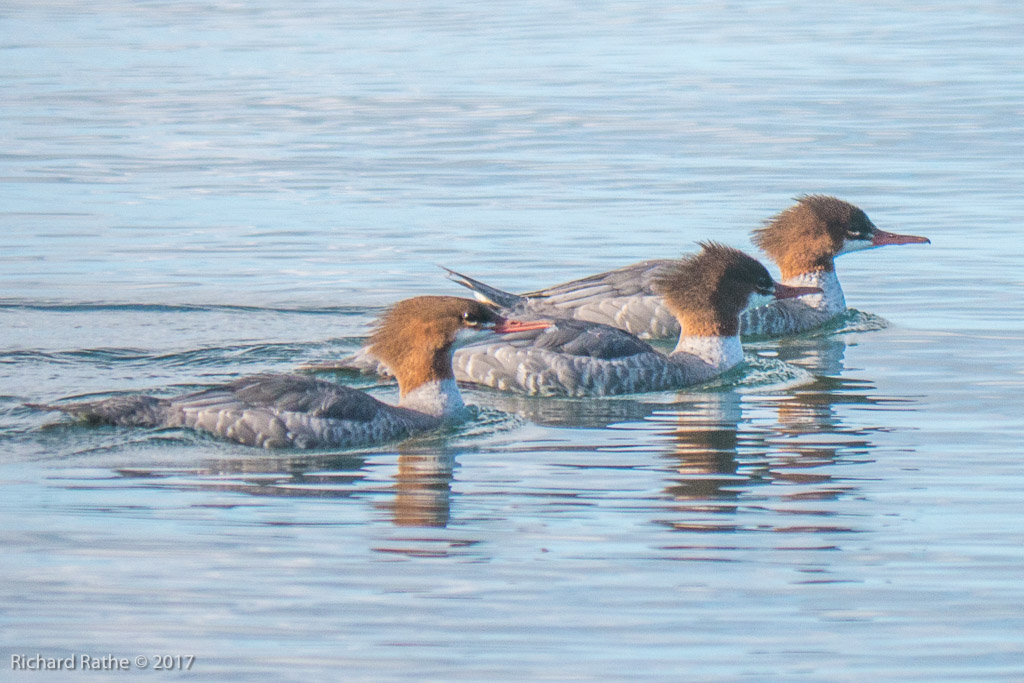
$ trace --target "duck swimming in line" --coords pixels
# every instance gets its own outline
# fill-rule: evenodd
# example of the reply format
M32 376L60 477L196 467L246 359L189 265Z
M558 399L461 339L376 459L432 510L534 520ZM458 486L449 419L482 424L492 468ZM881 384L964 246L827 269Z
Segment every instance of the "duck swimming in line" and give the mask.
M818 287L792 287L775 283L762 264L739 250L708 241L699 253L672 262L653 281L681 331L675 349L667 356L626 331L608 325L569 318L550 318L547 327L518 332L490 341L471 344L456 351L452 360L457 381L532 395L599 396L677 389L706 381L736 366L743 358L739 335L739 316L744 309L776 300L822 293ZM380 373L381 367L371 345L338 364L310 367L309 369L350 369Z
M741 318L741 335L746 336L780 336L801 332L818 327L846 311L846 301L835 271L834 259L839 255L888 245L931 243L927 238L886 232L877 228L859 207L831 196L807 195L798 198L795 205L781 212L753 233L752 241L780 267L782 283L789 286L821 288L820 294L792 299L779 299L744 312ZM515 313L567 317L606 324L625 330L645 339L672 338L680 333L675 314L656 290L662 271L673 266L674 260L660 259L644 261L611 271L520 295L503 291L452 271L451 278L469 288L478 299L494 303Z
M359 390L306 376L286 374L258 374L198 392L172 398L133 395L80 403L30 406L41 409L60 411L91 423L147 427L190 428L250 446L269 448L353 448L399 439L465 418L466 410L452 371L452 349L458 339L478 333L505 334L543 329L549 324L543 321L523 322L504 318L488 306L469 299L443 296L422 296L396 303L381 319L368 344L375 355L396 377L401 391L398 406L386 404Z
M457 380L532 395L599 396L678 389L707 381L735 367L744 358L739 336L740 314L747 308L822 292L815 286L794 287L776 283L760 262L736 249L712 242L704 242L701 251L662 268L653 283L681 330L675 350L665 355L626 331L602 324L570 319L552 319L550 327L513 334L499 339L467 345L455 354L453 364Z

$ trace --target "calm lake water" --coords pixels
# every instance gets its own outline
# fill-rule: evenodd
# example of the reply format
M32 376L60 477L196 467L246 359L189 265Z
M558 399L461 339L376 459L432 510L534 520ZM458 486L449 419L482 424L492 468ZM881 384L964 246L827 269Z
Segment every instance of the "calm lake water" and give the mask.
M903 680L1024 679L1024 238L1024 12L1018 2L482 3L454 2L8 2L0 8L0 529L0 678L69 681L68 674L12 671L12 656L77 657L195 656L189 676L225 680L404 679ZM407 295L460 292L436 267L441 263L515 291L547 285L647 258L679 255L708 237L750 250L749 231L803 193L831 193L863 207L881 229L930 236L933 244L845 255L838 270L855 316L833 331L748 346L747 366L718 384L688 392L589 401L530 400L468 390L479 418L454 431L368 451L306 454L261 452L181 432L84 427L22 405L102 392L178 392L247 374L333 359L356 348L380 308ZM341 377L391 400L393 386Z

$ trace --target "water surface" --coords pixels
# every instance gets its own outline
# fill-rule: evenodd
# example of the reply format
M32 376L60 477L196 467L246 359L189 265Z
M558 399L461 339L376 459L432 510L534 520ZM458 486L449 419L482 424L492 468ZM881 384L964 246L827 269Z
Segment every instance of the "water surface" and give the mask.
M7 2L0 12L0 426L0 657L12 678L46 677L10 671L10 655L195 655L192 674L220 679L596 679L1016 680L1024 676L1024 478L1021 474L1024 210L1023 15L1015 2L752 4L328 3L298 3ZM336 358L356 348L383 305L422 293L459 293L435 266L443 264L512 290L530 289L648 258L679 255L709 237L750 250L749 230L807 192L834 194L860 205L882 229L929 236L933 244L845 255L838 265L849 303L860 313L828 331L750 345L739 373L696 390L592 401L526 399L470 389L477 419L449 432L357 452L265 453L178 431L88 428L28 409L23 403L131 391L171 394L254 373ZM395 387L365 378L341 378L390 401Z

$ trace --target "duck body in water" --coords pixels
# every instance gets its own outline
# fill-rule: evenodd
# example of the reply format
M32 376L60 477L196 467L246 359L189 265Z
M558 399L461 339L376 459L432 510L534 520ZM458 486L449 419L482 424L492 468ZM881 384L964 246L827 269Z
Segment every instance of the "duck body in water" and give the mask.
M31 406L40 409L60 411L91 423L116 425L194 429L249 446L268 448L340 448L361 447L406 437L463 419L467 411L455 381L451 362L453 347L459 338L481 334L504 334L545 327L543 322L524 323L502 317L490 307L466 298L423 296L399 302L384 315L369 341L370 348L398 379L401 396L398 405L389 405L361 391L301 374L259 374L190 394L171 398L136 395L116 397L93 402Z
M673 352L663 354L632 334L607 325L579 320L551 319L550 327L509 335L499 340L474 343L459 350L454 359L455 376L461 381L532 395L599 396L679 389L707 381L737 366L743 359L739 318L744 310L768 302L821 293L818 287L792 287L776 283L761 263L740 251L714 242L702 243L702 251L674 262L660 271L654 283L681 331Z
M471 344L457 350L452 363L457 381L530 395L603 396L678 389L707 381L735 367L744 357L739 335L739 316L745 309L774 300L821 293L818 287L792 287L775 283L762 263L738 250L712 242L702 244L701 252L673 262L659 273L654 283L680 331L676 347L670 354L663 354L632 334L608 325L578 319L551 317L546 327L516 332L495 340ZM339 364L313 366L309 369L346 369L380 373L383 367L370 344ZM538 315L534 311L516 309L524 316Z
M741 336L776 337L803 332L823 325L846 311L847 304L835 270L835 258L843 254L890 245L929 243L927 238L886 232L877 228L859 207L831 196L808 195L800 197L795 205L781 212L753 233L752 240L781 270L781 284L796 287L818 287L821 293L796 299L778 299L743 312L740 322ZM658 289L662 272L677 263L670 259L654 259L525 294L512 294L450 270L451 278L470 289L479 300L492 302L517 315L536 315L573 318L610 325L627 331L643 339L675 338L679 333L678 320Z

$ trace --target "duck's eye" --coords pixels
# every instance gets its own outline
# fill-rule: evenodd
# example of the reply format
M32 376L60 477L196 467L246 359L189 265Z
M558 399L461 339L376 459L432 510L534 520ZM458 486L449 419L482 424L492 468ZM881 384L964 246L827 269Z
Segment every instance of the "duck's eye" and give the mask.
M468 326L476 326L480 324L480 319L473 313L469 311L465 311L462 315L462 319L464 323Z
M762 294L771 294L775 291L774 282L769 278L762 278L758 280L756 287L757 291Z
M851 230L846 233L848 239L854 240L858 240L862 241L870 239L870 235L865 233Z

